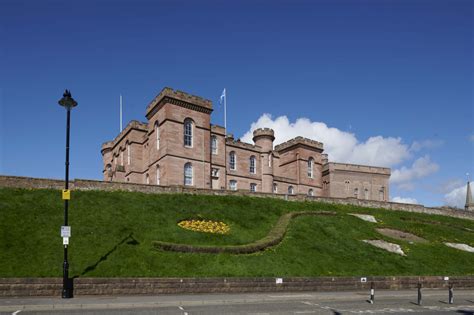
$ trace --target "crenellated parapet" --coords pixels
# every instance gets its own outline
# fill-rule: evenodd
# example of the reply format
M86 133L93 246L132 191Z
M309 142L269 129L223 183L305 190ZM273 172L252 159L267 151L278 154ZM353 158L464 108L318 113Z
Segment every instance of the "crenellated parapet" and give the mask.
M313 140L299 136L290 140L275 146L275 151L283 151L296 146L302 146L317 150L322 152L323 150L323 143Z
M257 145L253 145L248 143L243 142L238 139L236 140L232 137L228 137L226 140L226 145L236 147L253 151L259 152L263 149L261 147Z
M259 137L267 137L271 138L271 141L274 141L275 137L274 136L274 130L270 128L258 128L260 129L255 129L253 132L253 139L255 143L255 139Z
M101 147L101 151L102 155L110 151L121 141L124 136L134 129L146 132L147 128L147 124L143 122L140 122L136 120L132 120L116 137L114 140L103 143Z
M149 104L146 109L146 117L148 118L152 116L163 104L168 103L174 104L182 107L189 108L197 111L209 113L209 115L212 111L212 101L207 99L178 90L174 90L168 87L165 87Z

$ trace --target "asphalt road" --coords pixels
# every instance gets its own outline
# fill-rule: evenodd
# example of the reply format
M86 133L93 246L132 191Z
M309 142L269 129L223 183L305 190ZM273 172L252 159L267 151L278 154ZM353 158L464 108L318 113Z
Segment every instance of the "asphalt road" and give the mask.
M29 314L116 314L120 315L129 314L139 314L143 315L154 314L192 315L197 314L331 314L402 314L410 313L423 314L469 314L474 315L474 290L467 291L463 290L455 291L455 304L447 304L447 291L431 290L423 290L423 306L417 305L417 291L377 291L374 304L368 303L368 292L333 292L323 293L319 292L289 293L233 294L166 295L156 296L84 296L71 299L51 298L0 298L0 314L18 315Z

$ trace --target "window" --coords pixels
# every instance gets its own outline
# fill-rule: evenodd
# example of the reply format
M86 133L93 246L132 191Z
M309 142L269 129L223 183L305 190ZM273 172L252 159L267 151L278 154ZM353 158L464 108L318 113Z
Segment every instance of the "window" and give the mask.
M160 168L158 164L156 167L156 184L159 185L160 185Z
M156 149L158 150L160 147L160 138L159 125L158 121L156 122L155 123L155 127L156 143Z
M249 168L250 173L255 174L256 172L256 158L255 156L251 156L250 159L250 170Z
M358 188L355 188L354 191L354 198L359 198L359 192Z
M350 182L351 181L347 180L345 182L345 186L346 196L349 196Z
M250 186L250 192L256 192L257 188L257 184L253 183L251 183Z
M186 163L184 166L184 185L188 186L192 186L193 184L193 171L192 164L190 163Z
M269 154L268 159L268 167L270 167L271 169L272 165L272 154Z
M289 186L288 189L288 193L289 195L293 195L294 194L294 190L293 186Z
M369 198L369 190L366 188L364 191L364 197L367 201Z
M237 190L237 181L235 180L230 180L229 185L230 190Z
M123 166L124 164L123 152L122 150L120 153L120 161L122 162L119 164Z
M278 186L275 182L273 185L273 193L278 193Z
M216 136L212 136L211 139L211 148L212 154L218 154L218 145L217 138Z
M231 153L230 151L229 158L229 166L231 170L236 170L236 155L234 151L232 151Z
M184 145L187 147L192 147L193 145L193 124L192 120L188 118L189 119L185 119L184 124Z
M149 184L149 174L146 174L145 179L145 183L148 184Z
M130 165L131 161L131 149L130 144L127 144L127 164Z
M308 196L313 196L314 194L314 193L313 189L309 189L308 192Z
M309 158L307 164L308 162L307 169L307 174L309 178L313 178L313 168L314 160L313 158Z
M217 168L212 168L212 177L219 177L219 169Z
M384 201L385 199L385 195L384 193L385 189L386 188L382 187L381 188L379 191L379 199L380 201Z

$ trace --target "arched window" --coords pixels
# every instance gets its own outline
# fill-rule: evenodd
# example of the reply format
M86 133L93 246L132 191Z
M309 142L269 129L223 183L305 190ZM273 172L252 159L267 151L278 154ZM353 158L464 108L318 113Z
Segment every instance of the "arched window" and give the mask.
M350 186L350 182L351 181L347 180L345 182L345 188L346 196L350 196L350 191L349 193Z
M184 146L188 147L192 147L193 145L193 123L191 119L187 118L184 122Z
M289 195L293 195L294 194L294 190L293 186L289 186L288 189L288 193Z
M355 188L354 191L354 198L359 198L359 192L358 188Z
M256 158L255 156L251 156L250 159L250 170L249 168L250 173L255 174L256 172Z
M160 185L160 168L158 164L156 167L156 184L159 185Z
M381 187L379 191L379 199L380 201L384 201L385 199L385 188L383 187Z
M313 178L313 168L314 160L313 158L309 158L307 162L308 163L307 168L307 174L309 178Z
M364 191L364 197L367 201L369 198L369 190L366 188Z
M229 185L230 190L237 190L237 181L235 180L230 180Z
M158 121L155 122L155 126L154 130L155 128L156 144L156 149L158 150L160 147L160 138L159 125Z
M236 170L236 155L234 151L232 151L231 153L230 151L229 158L229 166L231 170Z
M188 186L192 186L193 184L193 171L192 164L188 162L184 166L184 185Z
M251 183L250 186L250 192L256 192L257 188L257 184L255 183Z
M218 154L218 145L217 138L216 136L212 136L211 139L211 150L212 154Z
M120 161L121 161L120 165L123 166L124 165L124 161L123 152L121 149L120 154Z
M145 183L148 184L149 184L149 174L146 174L145 179Z
M272 154L270 153L268 157L268 167L270 167L271 169L272 165Z
M314 194L314 193L313 189L309 189L308 192L308 196L313 196Z
M273 193L278 193L278 186L275 182L273 185Z
M130 144L127 144L127 164L130 165L131 161L131 149Z

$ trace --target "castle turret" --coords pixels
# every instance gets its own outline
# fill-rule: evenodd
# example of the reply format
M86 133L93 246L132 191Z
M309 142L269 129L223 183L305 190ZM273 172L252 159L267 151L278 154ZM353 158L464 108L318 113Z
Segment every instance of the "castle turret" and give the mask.
M271 193L273 190L273 156L272 156L274 136L274 131L269 128L262 128L256 129L253 133L253 140L256 145L262 147L261 156L262 184L262 191L264 192Z

